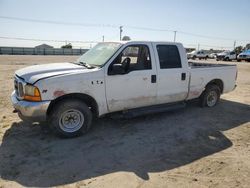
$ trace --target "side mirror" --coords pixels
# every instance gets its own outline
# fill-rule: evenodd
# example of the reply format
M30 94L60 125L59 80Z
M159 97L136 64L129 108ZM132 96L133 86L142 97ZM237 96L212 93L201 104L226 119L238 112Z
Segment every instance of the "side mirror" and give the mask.
M112 68L110 72L110 75L118 75L125 74L125 71L122 65L120 64L114 64L113 63Z

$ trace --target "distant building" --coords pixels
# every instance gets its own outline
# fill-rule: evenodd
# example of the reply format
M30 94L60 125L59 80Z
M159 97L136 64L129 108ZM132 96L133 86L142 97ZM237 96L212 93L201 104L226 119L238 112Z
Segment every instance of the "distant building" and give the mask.
M34 47L37 49L49 49L54 48L54 47L46 44L42 44Z

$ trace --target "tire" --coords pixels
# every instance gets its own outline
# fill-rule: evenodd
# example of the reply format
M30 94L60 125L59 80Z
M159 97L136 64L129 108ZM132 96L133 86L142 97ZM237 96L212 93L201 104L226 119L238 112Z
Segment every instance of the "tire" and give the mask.
M49 123L50 127L57 135L62 137L69 138L75 137L87 133L91 126L92 120L92 113L87 105L83 102L79 100L68 99L57 104L56 105L52 110L52 111L49 116Z
M226 56L225 61L229 61L229 57L227 57Z
M202 94L200 98L200 103L201 107L213 107L219 102L221 93L220 89L217 85L213 84L209 85L208 85L205 90Z
M193 56L192 59L195 60L196 58L196 56Z
M239 59L237 59L237 62L241 62L241 60Z

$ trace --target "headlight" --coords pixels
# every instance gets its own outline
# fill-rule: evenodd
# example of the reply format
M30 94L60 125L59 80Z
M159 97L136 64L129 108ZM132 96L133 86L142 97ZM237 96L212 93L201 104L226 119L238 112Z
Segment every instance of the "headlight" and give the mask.
M24 91L24 100L33 101L41 101L41 98L40 93L38 88L32 85L27 84L26 86L25 84Z

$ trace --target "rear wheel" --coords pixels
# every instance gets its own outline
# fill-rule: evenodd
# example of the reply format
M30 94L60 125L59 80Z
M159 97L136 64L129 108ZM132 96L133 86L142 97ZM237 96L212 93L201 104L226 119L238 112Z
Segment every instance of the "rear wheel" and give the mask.
M205 90L202 94L200 98L200 101L201 107L212 107L216 105L219 101L220 100L220 96L221 92L219 87L217 85L211 84L213 85L208 85Z
M50 114L49 118L49 122L50 126L55 133L60 136L69 138L81 135L85 133L90 129L92 120L92 113L87 105L83 102L79 100L67 100L59 103L55 106Z

